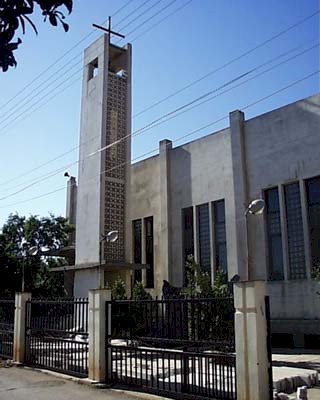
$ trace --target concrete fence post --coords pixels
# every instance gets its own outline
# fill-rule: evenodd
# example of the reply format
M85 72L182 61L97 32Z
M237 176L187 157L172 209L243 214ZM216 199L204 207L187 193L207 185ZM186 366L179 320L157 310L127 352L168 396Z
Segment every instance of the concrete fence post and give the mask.
M236 364L237 386L237 400L269 400L269 387L267 339L267 325L265 303L266 285L264 281L253 281L249 282L239 282L234 285L235 317L235 324Z
M14 343L13 358L14 362L20 363L24 363L25 353L25 348L26 342L25 344L26 334L26 313L27 309L26 305L27 301L31 300L31 293L24 292L22 293L16 293L15 298L15 305L14 328Z
M106 302L111 300L111 290L103 289L89 290L89 366L89 379L99 383L105 382L107 375L109 376L110 371L106 371L111 367L107 365L106 354L106 345L107 341L106 328Z

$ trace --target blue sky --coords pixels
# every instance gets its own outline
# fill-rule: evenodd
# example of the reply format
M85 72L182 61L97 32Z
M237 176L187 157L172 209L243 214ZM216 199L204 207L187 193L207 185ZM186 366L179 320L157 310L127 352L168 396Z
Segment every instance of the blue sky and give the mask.
M65 211L65 189L31 201L24 201L64 187L66 183L63 173L64 169L77 176L77 165L65 167L78 160L78 149L45 166L40 165L78 146L80 114L82 50L101 34L91 27L92 23L101 23L129 0L75 0L73 13L67 18L71 29L66 35L60 27L56 29L43 22L39 13L34 19L40 31L37 37L29 27L17 54L18 67L6 73L0 73L0 227L10 213L46 215L50 212L63 215ZM266 2L253 0L148 0L133 0L113 18L113 25L125 34L136 28L148 18L164 8L158 15L128 36L126 40L133 44L133 115L258 45L274 35L320 9L319 0L270 0ZM133 119L133 130L139 129L151 121L168 112L272 59L276 60L264 67L266 69L301 52L305 53L242 85L218 96L212 100L132 139L133 159L151 150L157 149L159 140L166 138L174 140L200 127L227 115L232 110L242 108L298 80L319 69L319 14L307 21L179 94ZM247 109L246 119L319 92L319 74L307 79ZM181 144L225 127L229 123L226 119L177 143ZM87 38L46 72L47 68L88 34ZM143 16L138 18L122 31L122 27L153 5L152 9ZM61 169L60 173L34 184L40 178ZM118 22L140 6L140 10L117 26ZM284 57L279 55L299 46L296 50ZM143 33L171 13L173 14L145 33ZM29 188L17 194L12 194L30 184ZM261 72L263 68L244 79L248 79Z

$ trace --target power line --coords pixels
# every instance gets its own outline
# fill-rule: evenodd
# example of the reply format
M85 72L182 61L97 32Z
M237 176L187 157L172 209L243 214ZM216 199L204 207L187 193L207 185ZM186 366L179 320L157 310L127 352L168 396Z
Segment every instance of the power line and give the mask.
M298 21L294 24L274 35L260 44L252 48L246 52L228 62L214 70L185 86L179 90L164 98L160 100L136 114L132 117L134 118L140 115L162 103L172 97L178 94L187 89L211 75L217 72L249 54L264 45L275 39L308 20L318 14L320 11L318 11ZM145 21L139 26L132 31L131 32L135 31L149 20L155 17L158 13L163 11L163 10L171 5L175 0L170 3L160 10L146 21ZM12 122L16 121L17 119L16 117L10 124L6 125L3 129L5 129L10 126ZM28 110L31 108L29 106Z
M319 43L315 45L302 52L283 61L263 71L244 81L243 81L236 85L223 91L218 94L208 98L204 100L199 103L192 106L186 109L184 108L180 112L176 113L172 116L170 116L164 120L153 125L149 128L145 129L145 131L144 132L159 125L179 116L212 100L224 94L233 90L262 75L285 63L294 59L317 47L319 47ZM214 92L216 91L212 91L212 95Z
M187 2L183 4L173 11L165 16L166 17L161 18L158 22L154 24L138 35L131 39L132 42L138 39L143 36L151 30L153 29L161 23L181 10L185 7L192 2L192 0L188 0Z
M26 105L30 103L34 99L38 97L38 95L48 88L61 79L61 76L57 76L59 77L52 81L43 88L43 84L47 82L46 81L39 84L33 91L33 92L38 89L42 89L31 96L27 95L19 102L26 100L19 108L23 108ZM26 112L28 111L35 105L49 94L50 92L45 95L41 97L41 99L31 106L26 110L22 111L19 115L1 129L11 128L10 125ZM0 122L0 126L3 123L15 114L17 105L12 106L7 112L14 111L8 115ZM158 0L158 1L138 16L135 18L138 19L142 15L149 11L152 8L161 2L163 0ZM48 79L49 79L57 75L58 73L65 68L66 64L58 70L53 73ZM141 5L133 11L124 18L122 20L126 19L136 12L137 10L141 8ZM79 64L80 60L78 60L73 66L69 67L69 71ZM69 61L72 61L79 58L78 57L82 55L82 53L78 54ZM75 72L76 73L82 71L82 66ZM58 85L59 87L69 79L67 79ZM134 20L125 25L127 26L133 23ZM143 5L150 1L148 0L143 3ZM166 5L160 12L167 7ZM117 27L119 23L114 26ZM74 75L70 76L73 77ZM55 90L56 88L52 89Z
M208 76L218 70L220 70L231 63L232 63L264 45L275 39L297 26L303 23L307 20L318 14L320 12L316 12L299 21L287 28L274 35L260 44L249 50L237 57L229 61L229 62L210 72L209 73L193 82L192 84L194 84ZM59 94L61 93L74 84L78 80L75 80L69 85L65 88L49 98L49 100L41 105L32 112L29 113L26 117L27 117L48 103ZM176 92L168 96L167 98L174 97L172 96L179 93L191 85L191 83L183 88ZM62 153L62 155L59 155L51 160L45 163L46 166L49 163L53 162L58 158L62 157L65 153ZM145 112L151 108L148 108L143 110L139 113L133 116L135 117ZM152 108L164 101L164 98L151 106ZM31 173L38 168L36 167L24 174L25 175ZM79 145L75 148L70 150L70 152L80 147ZM24 118L17 122L21 122ZM17 177L13 179L17 180ZM8 182L3 183L2 185ZM173 11L176 12L177 10Z
M133 23L138 19L147 13L152 9L158 5L162 0L158 0L148 8L141 13L134 19L128 22L126 25L121 27L121 29L122 31ZM144 4L145 4L149 2L151 0L148 0L143 3Z
M147 107L133 116L135 118L150 110L177 95L212 75L227 67L243 58L262 47L267 44L283 35L293 29L307 21L320 13L320 10L298 21L297 22L265 40L264 41L238 56L230 60L224 64L214 69L208 73L197 79L191 82L180 89L174 92L160 100L156 101L153 105Z
M22 93L49 70L56 65L67 55L69 54L77 47L87 39L95 33L95 31L92 31L86 35L81 39L73 46L59 57L56 61L51 64L41 72L25 86L20 90L11 98L5 103L2 105L0 107L2 109L12 102L14 99ZM122 6L113 14L113 17L122 11L126 6L134 0L129 0ZM102 23L102 24L107 23L105 19Z
M279 93L292 87L297 84L302 82L317 74L319 74L320 70L317 70L275 91L270 94L259 99L245 106L239 107L243 110L247 109L261 102L274 96ZM174 144L175 143L193 135L198 132L212 126L212 125L216 124L229 117L229 114L228 114L212 122L194 130L185 135L178 138L174 140ZM49 192L31 198L4 206L0 206L0 208L6 208L10 207L38 199L65 189L65 186ZM96 177L106 173L114 169L127 164L131 164L131 160L101 172L97 175L93 176L85 181L83 182L88 182L88 181L96 178ZM154 152L156 150L152 150L148 153ZM137 158L143 158L141 156Z
M113 146L118 144L124 140L144 133L149 130L182 114L189 111L194 108L199 106L208 101L210 101L219 96L233 90L238 87L272 70L285 63L294 59L319 46L319 43L291 57L284 60L254 76L212 97L206 98L210 95L217 92L222 89L239 80L251 73L279 59L302 46L297 46L297 47L281 54L274 58L257 66L246 73L241 75L210 91L205 94L200 96L186 104L160 117L143 127L106 146L103 147L88 155L81 160L76 161L70 164L64 166L48 174L43 175L36 180L16 192L0 198L1 201L24 191L34 185L57 174L73 165L77 164L98 153L104 151ZM199 103L194 104L203 99L207 99ZM100 136L89 139L91 141ZM88 141L81 144L83 145L90 141ZM20 184L18 187L22 186L24 184ZM163 118L170 116L164 120ZM188 106L193 105L192 108Z
M170 3L163 7L150 17L148 18L139 25L132 30L125 35L128 36L132 33L139 29L144 25L161 13L164 11L177 1L178 0L172 0ZM117 44L124 39L120 39L115 43Z
M53 85L53 84L61 79L61 74L55 80L50 82L43 88L43 85L47 83L49 80L57 75L67 67L69 71L81 63L81 59L78 58L83 56L83 50L79 53L48 77L46 80L41 82L37 87L33 89L33 97L28 94L21 99L20 99L18 103L13 106L3 114L0 117L0 125L16 113L17 104L18 104L19 109L23 107L28 104L42 92L49 87ZM132 15L150 0L146 0L145 2L127 15L121 20L122 21L126 19ZM78 61L70 67L69 63L75 60ZM156 5L163 0L158 0L151 8ZM135 21L133 20L124 26L130 25ZM120 25L119 21L115 26L116 28ZM82 72L82 66L77 70ZM21 105L20 103L24 101L24 100L28 100ZM93 32L86 36L93 35L94 31ZM136 17L136 19L140 17L140 15ZM14 111L11 114L10 111ZM147 8L146 12L149 10ZM144 11L141 15L145 13Z

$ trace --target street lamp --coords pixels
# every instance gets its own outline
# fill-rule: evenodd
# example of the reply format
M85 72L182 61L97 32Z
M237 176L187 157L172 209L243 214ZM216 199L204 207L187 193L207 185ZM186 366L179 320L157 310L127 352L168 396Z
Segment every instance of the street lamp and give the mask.
M118 240L119 234L118 230L113 230L111 231L110 231L106 234L101 234L100 240L99 243L99 286L100 290L103 286L104 288L104 280L102 280L101 268L102 266L102 244L105 242L110 243L114 243Z
M263 213L265 206L265 201L262 199L256 199L252 201L251 201L247 208L245 212L246 233L246 266L247 270L246 273L246 278L249 282L250 278L249 255L249 241L248 230L249 232L248 225L248 214L253 215L255 216L260 215Z
M22 260L23 258L22 265L22 278L21 291L24 292L25 290L25 265L29 258L29 256L33 257L39 254L41 255L45 255L46 253L50 252L50 249L44 247L40 248L37 246L33 246L29 247L29 242L25 240L24 239L21 243L20 247L22 252Z

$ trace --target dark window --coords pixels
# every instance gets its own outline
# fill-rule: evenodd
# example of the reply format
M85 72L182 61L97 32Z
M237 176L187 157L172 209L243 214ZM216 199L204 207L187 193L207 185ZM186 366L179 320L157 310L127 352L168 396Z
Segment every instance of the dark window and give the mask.
M88 66L88 80L89 80L97 76L98 74L98 59L93 60Z
M154 254L153 233L153 217L149 217L145 219L145 232L146 238L145 236L146 244L146 264L150 265L148 271L147 269L146 278L146 287L149 288L153 288L154 286Z
M225 214L225 204L224 200L220 200L213 203L214 218L214 238L215 238L214 242L215 254L215 264L216 268L218 268L226 274L227 274L227 256L226 237Z
M193 255L194 255L194 237L193 216L193 207L189 207L182 210L183 226L183 238L184 256L184 260L186 260L188 256Z
M281 225L280 215L279 196L277 188L273 188L265 191L266 211L266 216L267 228L269 265L268 272L268 278L271 280L284 280L283 265L283 250L282 246Z
M310 236L311 247L312 263L312 267L320 265L320 176L315 178L309 179L306 182L307 193L308 209L309 222Z
M193 207L190 207L182 209L182 230L183 250L184 262L185 284L187 284L187 279L185 265L186 267L186 261L188 256L194 255L194 236L193 213Z
M305 255L304 246L303 225L301 208L300 191L299 184L296 183L285 185L286 212L287 216L288 244L289 262L289 275L290 279L302 279L306 278Z
M133 257L134 263L139 264L143 263L142 262L142 226L141 219L137 220L133 220ZM134 281L141 281L142 279L142 275L141 270L135 270L134 277Z
M210 248L210 234L209 211L209 204L204 204L199 206L198 207L198 219L199 223L198 226L199 250L200 262L201 268L211 276Z

